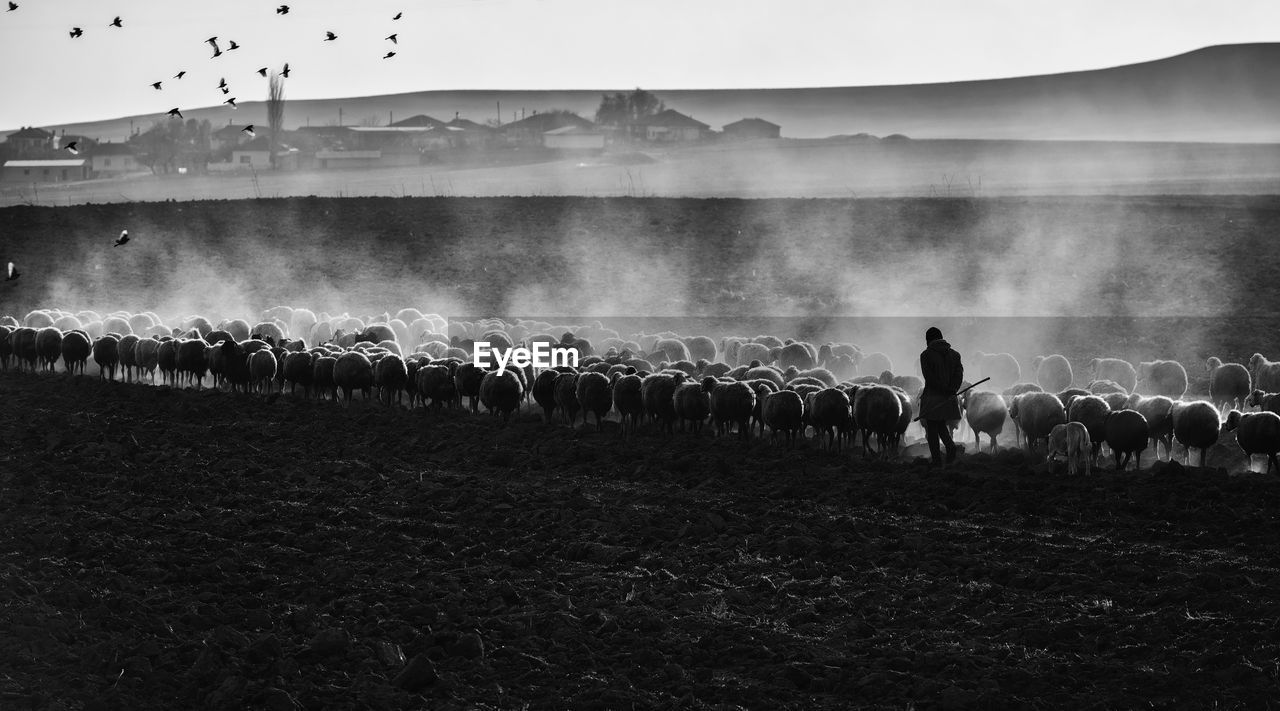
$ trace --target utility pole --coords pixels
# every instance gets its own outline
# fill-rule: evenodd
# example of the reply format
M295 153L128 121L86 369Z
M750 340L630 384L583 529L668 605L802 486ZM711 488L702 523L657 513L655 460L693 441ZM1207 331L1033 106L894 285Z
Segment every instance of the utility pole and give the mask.
M339 115L339 126L343 126L343 111L342 107L339 107L338 111Z
M497 109L497 119L498 125L501 125L501 116L500 101L496 101Z

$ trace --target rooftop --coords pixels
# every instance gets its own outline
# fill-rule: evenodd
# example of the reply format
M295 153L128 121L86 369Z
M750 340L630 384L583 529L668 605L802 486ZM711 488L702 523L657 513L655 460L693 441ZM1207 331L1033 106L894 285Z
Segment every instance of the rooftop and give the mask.
M57 159L55 160L10 160L3 163L4 167L25 168L39 168L81 167L86 164L86 159Z

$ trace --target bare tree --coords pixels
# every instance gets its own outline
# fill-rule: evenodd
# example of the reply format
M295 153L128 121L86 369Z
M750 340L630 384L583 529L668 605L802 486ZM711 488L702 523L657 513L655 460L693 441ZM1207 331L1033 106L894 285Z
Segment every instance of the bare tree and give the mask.
M276 155L280 136L283 129L284 103L284 84L278 73L273 71L269 79L267 103L267 110L269 130L269 157L272 168L276 168Z

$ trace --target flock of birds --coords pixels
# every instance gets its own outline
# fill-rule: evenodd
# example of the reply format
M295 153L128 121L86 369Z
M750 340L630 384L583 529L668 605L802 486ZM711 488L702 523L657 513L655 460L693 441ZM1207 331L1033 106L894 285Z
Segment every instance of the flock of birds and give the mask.
M276 306L255 321L228 318L216 324L198 315L165 321L153 313L36 310L21 319L0 316L0 367L51 372L59 359L67 373L83 373L91 359L102 378L156 382L201 389L210 375L216 388L278 397L285 392L350 404L356 391L387 405L459 410L468 399L472 413L482 407L506 420L522 410L541 410L544 421L601 426L614 413L626 438L644 421L669 434L714 425L718 435L785 437L788 448L811 435L818 446L835 451L860 441L864 456L896 457L917 414L923 379L895 371L890 357L846 343L815 344L771 336L710 338L663 333L623 335L600 324L555 325L536 321L452 321L411 308L362 319ZM1087 365L1088 384L1081 387L1069 361L1061 355L1037 357L1026 372L1010 353L967 355L966 375L980 387L961 395L962 418L950 424L980 449L984 433L992 451L1007 425L1031 453L1065 457L1072 474L1082 465L1087 473L1103 454L1114 456L1117 471L1140 463L1145 450L1173 459L1178 442L1189 465L1192 450L1200 450L1200 465L1225 432L1235 431L1235 442L1246 455L1268 457L1268 474L1280 461L1280 364L1257 354L1245 365L1208 359L1208 399L1189 397L1186 367L1170 359L1134 364L1115 358L1096 358ZM481 341L497 353L538 344L576 354L575 362L537 370L530 364L484 365L473 358Z
M211 46L213 51L211 59L217 59L225 53L240 49L241 45L234 40L228 40L225 51L219 43L219 38L215 35L204 41ZM222 77L217 87L226 98L221 102L236 110L237 97L229 95L231 90L226 78ZM74 25L68 33L72 40L84 36L84 29ZM165 114L172 118L184 119L179 107L174 107ZM276 15L288 15L291 10L290 5L280 5L275 8ZM115 16L108 28L125 28L121 16ZM322 41L329 42L338 40L338 36L335 32L327 30ZM279 76L287 79L292 71L289 63L285 62ZM383 38L398 46L398 31ZM149 84L155 91L162 91L164 79ZM78 146L73 142L64 147L72 154L78 154ZM18 3L8 0L8 12L16 11L21 7ZM187 74L187 70L180 70L172 78L180 81ZM256 73L265 78L268 74L270 67L261 67ZM391 59L397 55L394 49L386 52L382 59ZM404 12L397 12L390 20L395 21L402 19ZM251 125L246 131L251 137L255 135Z

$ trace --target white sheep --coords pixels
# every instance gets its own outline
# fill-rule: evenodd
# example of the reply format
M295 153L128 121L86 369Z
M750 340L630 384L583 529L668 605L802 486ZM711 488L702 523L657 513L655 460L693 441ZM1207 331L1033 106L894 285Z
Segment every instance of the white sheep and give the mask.
M1177 400L1185 395L1188 384L1188 377L1185 369L1178 361L1163 360L1139 363L1137 370L1138 387L1150 394L1165 396Z
M1086 426L1079 422L1069 422L1062 424L1055 425L1048 438L1048 462L1051 466L1057 456L1064 456L1068 463L1068 474L1073 477L1079 474L1079 464L1083 461L1087 476L1092 474L1092 458L1089 453L1092 445Z
M1000 393L978 390L970 390L960 397L965 413L965 418L975 437L975 451L980 451L980 439L982 434L988 434L990 450L994 454L997 446L997 439L1009 414L1009 409Z
M1130 393L1135 389L1137 380L1137 371L1129 361L1117 358L1092 358L1088 366L1091 381L1112 381Z
M1029 452L1034 453L1037 442L1046 442L1055 427L1067 422L1066 411L1058 397L1052 393L1038 392L1026 392L1015 397L1010 406L1009 416L1018 424L1026 439L1026 445Z
M1280 362L1271 362L1260 353L1256 353L1251 356L1248 365L1254 388L1263 390L1265 392L1280 392Z
M990 377L989 381L978 388L982 390L1001 391L1018 383L1021 377L1021 367L1017 360L1012 354L1006 353L989 354L981 351L973 353L972 359L973 363L974 379L979 380Z
M1064 356L1056 354L1045 356L1038 356L1032 360L1032 367L1035 371L1038 384L1045 390L1051 392L1056 392L1064 390L1070 387L1074 377L1070 363ZM1045 436L1049 436L1046 431Z

